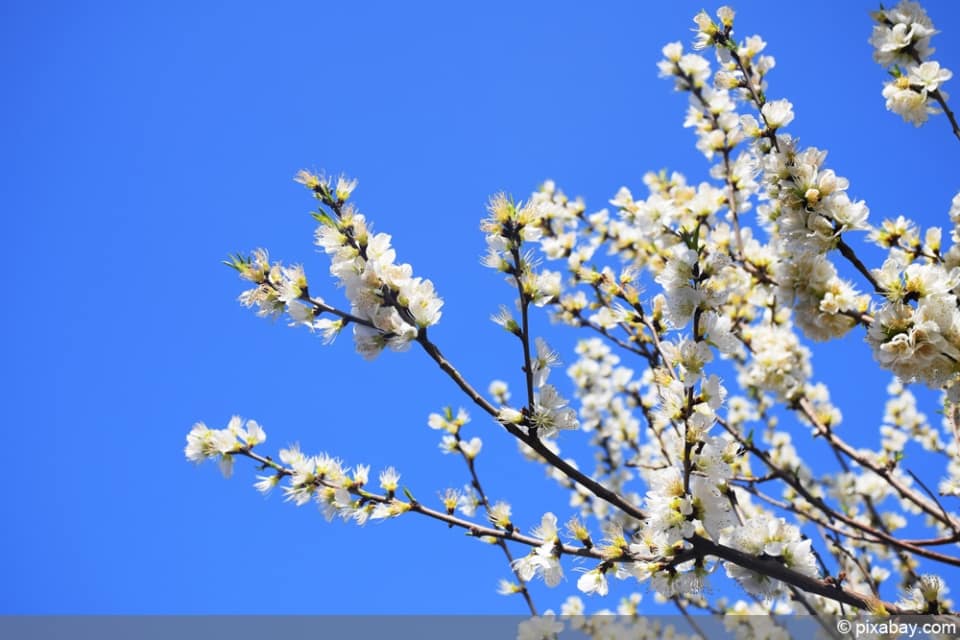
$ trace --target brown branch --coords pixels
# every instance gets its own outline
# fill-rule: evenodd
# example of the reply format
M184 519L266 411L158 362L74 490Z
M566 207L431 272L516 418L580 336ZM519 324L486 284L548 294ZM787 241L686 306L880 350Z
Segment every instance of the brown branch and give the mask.
M506 530L486 526L426 507L420 503L412 500L408 502L354 488L350 492L366 501L385 504L401 504L408 511L417 513L445 523L451 526L465 529L472 537L486 537L517 542L532 547L542 546L545 541L519 533L516 529ZM242 455L276 471L279 476L293 476L293 471L267 457L260 455L247 448L231 452L231 455ZM564 554L603 560L601 553L597 550L557 543L557 548ZM341 488L340 486L317 478L316 485L334 488Z
M813 409L806 398L800 398L796 405L801 412L814 427L818 434L823 437L837 450L842 452L851 459L880 476L902 497L920 507L923 511L955 532L960 532L960 527L956 520L906 486L892 475L891 471L887 467L879 465L862 454L836 435L833 431L818 420Z
M863 263L848 244L844 240L838 233L837 238L837 248L844 257L864 276L878 294L883 295L885 294L884 290L880 287L877 281L871 272Z
M506 423L500 423L512 435L532 449L549 464L589 490L593 494L621 510L627 515L638 520L643 520L647 517L641 510L621 496L592 479L550 450L533 432L527 434L517 425ZM451 363L443 355L437 346L428 339L424 330L417 339L426 352L440 367L474 402L496 420L500 412L467 382Z
M949 108L941 91L938 89L927 94L936 100L947 117L950 123L954 135L960 140L960 126L955 115Z
M903 540L864 524L832 508L821 498L812 494L792 472L782 469L772 462L768 454L745 439L724 421L718 418L718 423L729 433L748 451L761 460L771 473L777 476L826 517L831 520L841 522L873 538L871 539L858 537L794 507L777 502L776 506L793 512L846 537L874 544L887 544L899 549L949 565L960 566L960 558L944 555ZM750 492L759 497L765 497L754 489Z
M512 571L517 579L519 584L519 589L529 610L534 617L538 615L536 608L526 582L521 576L519 571L514 565L514 559L509 547L504 539L500 538L498 543L508 561ZM491 506L487 496L480 482L476 469L475 460L464 453L462 449L460 451L462 457L467 465L471 478L471 484L478 494L485 511L489 515L491 511ZM458 432L456 436L459 443L460 437Z

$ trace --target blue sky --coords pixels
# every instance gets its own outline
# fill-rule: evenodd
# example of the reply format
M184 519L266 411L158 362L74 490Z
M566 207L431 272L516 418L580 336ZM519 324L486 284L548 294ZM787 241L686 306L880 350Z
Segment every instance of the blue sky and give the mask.
M508 575L498 551L415 517L364 528L325 523L313 507L296 508L252 490L253 469L239 462L235 478L225 482L213 465L197 468L183 460L184 434L197 419L221 428L233 413L256 419L267 429L270 451L292 442L379 469L392 463L421 500L465 480L459 460L441 456L426 416L444 405L467 403L421 353L386 354L371 364L354 355L347 335L327 349L312 335L258 319L235 303L241 285L219 261L230 252L266 246L276 258L304 263L318 294L338 300L325 260L312 246L311 198L290 177L303 167L359 177L355 199L378 229L392 234L399 258L433 281L447 304L432 337L478 387L494 378L521 379L515 345L487 319L513 297L500 278L478 264L484 241L477 228L488 195L503 189L522 198L547 177L601 209L622 184L641 194L646 170L679 169L693 182L708 177L691 133L681 128L686 100L656 75L662 44L692 38L690 19L701 4L555 3L519 7L514 3L399 4L207 2L75 3L36 1L0 5L0 74L6 93L0 107L0 188L8 237L9 298L2 311L6 454L0 613L186 613L523 612L522 602L495 595L496 579ZM880 92L884 72L869 58L870 2L804 2L794 13L747 1L738 4L737 35L762 34L777 62L767 94L792 99L797 118L789 129L805 143L829 149L828 165L851 181L850 195L868 200L873 221L900 214L944 226L950 199L959 187L960 148L942 116L918 130L885 111ZM857 336L840 346L816 350L815 373L833 387L851 441L875 444L887 375L876 371L867 348ZM486 441L479 468L491 496L513 500L521 524L532 527L546 509L568 516L565 497L518 457L507 436L477 417L471 428ZM960 10L945 0L924 3L939 30L936 59L960 72ZM557 607L575 585L570 565L564 589L535 591L540 608ZM538 316L534 330L569 348L577 336Z

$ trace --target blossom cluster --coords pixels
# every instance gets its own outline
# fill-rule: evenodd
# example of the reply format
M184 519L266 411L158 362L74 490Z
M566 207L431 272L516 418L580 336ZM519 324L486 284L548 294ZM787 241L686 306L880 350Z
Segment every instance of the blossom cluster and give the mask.
M560 287L560 273L548 271L538 273L532 255L523 248L524 243L540 239L542 235L543 213L536 202L516 203L501 192L491 198L488 204L489 217L482 222L481 229L485 234L488 250L483 260L484 265L505 273L518 283L524 301L528 301L537 306L543 306L558 296Z
M811 550L812 540L802 538L799 528L789 524L782 518L756 517L748 520L742 526L728 529L721 541L736 549L757 556L764 556L782 561L783 565L804 575L819 576L815 558ZM767 575L747 569L732 563L727 563L726 568L729 575L737 580L749 592L765 597L771 598L782 594L785 587L781 582Z
M576 410L569 406L569 401L563 397L554 385L545 383L551 368L558 362L556 353L552 351L542 338L536 338L536 355L531 364L533 392L533 404L523 412L505 405L501 407L498 414L499 421L505 424L515 424L526 430L533 430L539 437L548 438L555 435L560 431L577 429L579 425Z
M233 416L225 429L211 429L202 422L195 424L187 436L187 444L185 448L185 455L188 460L198 463L210 458L218 459L222 473L228 477L232 474L234 454L246 448L252 447L265 441L267 435L255 420L245 421L238 416Z
M643 498L630 487L635 477L631 467L643 442L641 417L637 415L638 407L641 411L649 411L655 400L648 399L646 407L641 407L642 401L640 394L645 387L634 376L634 371L621 364L621 358L600 338L591 338L579 342L575 350L579 357L566 371L573 382L580 407L579 414L583 431L590 433L595 453L595 467L592 475L632 501L638 502ZM593 499L588 490L572 488L570 506L580 508L582 516L603 519L612 517L605 502Z
M514 565L517 570L518 575L522 580L529 581L537 576L542 577L545 583L551 587L557 586L564 577L558 546L560 542L557 525L557 518L552 512L543 515L540 526L533 531L533 536L543 542L537 546L528 555L515 561Z
M904 120L918 126L926 122L930 114L940 113L937 102L945 101L948 97L941 86L952 77L952 72L929 58L935 51L931 46L931 37L937 33L931 20L920 4L909 0L902 0L894 8L881 9L873 14L876 21L870 41L874 49L874 59L888 70L892 78L884 86L882 94L886 101L886 108L901 116Z
M867 335L879 363L906 381L921 380L933 387L941 387L953 382L960 369L960 311L957 307L957 298L953 291L960 282L960 268L947 269L941 264L910 264L906 266L895 258L890 258L874 274L887 299L876 313Z
M302 171L298 177L334 214L321 212L316 216L320 224L316 233L316 242L331 258L330 272L344 289L351 306L350 314L363 320L354 324L354 336L358 352L368 359L375 358L386 345L397 351L406 349L422 330L437 323L441 315L442 300L437 296L430 280L414 277L410 264L395 264L396 252L391 246L391 236L384 233L373 233L364 216L346 201L356 183L340 179L332 197L329 185L321 177Z
M188 460L197 463L216 458L224 475L230 476L236 455L243 455L261 461L264 469L273 469L276 473L258 476L254 486L262 493L267 494L285 478L290 481L283 488L285 499L299 506L315 500L329 521L336 516L362 524L369 519L380 519L398 516L411 508L409 503L394 499L399 484L400 474L392 467L388 467L379 476L380 487L385 490L387 496L374 496L366 494L363 489L369 479L370 466L357 464L354 468L345 467L341 460L324 453L313 456L305 455L297 445L279 450L280 464L254 454L254 448L266 441L266 433L257 422L234 416L225 429L211 429L203 423L196 423L187 436L185 454Z
M922 241L914 225L900 217L895 220L888 220L871 234L871 240L890 252L882 267L872 270L878 289L883 293L884 301L876 310L866 337L878 362L906 382L919 380L933 387L947 387L951 389L951 398L956 399L960 391L955 384L960 368L960 311L957 306L956 288L960 285L960 266L956 261L959 238L955 221L960 219L960 193L954 199L950 214L954 227L951 237L953 245L944 257L941 253L941 230L935 227L928 229Z
M352 323L356 349L364 358L373 359L386 347L396 351L406 350L422 331L439 321L443 304L430 280L413 276L410 264L395 264L396 252L391 246L391 236L384 233L373 233L365 218L348 200L357 182L341 176L335 184L328 178L301 170L295 179L306 186L327 209L313 214L320 224L316 233L316 242L331 258L330 272L344 289L350 305L349 312L340 311L329 305L321 298L310 295L303 266L285 266L280 263L271 264L266 250L257 249L251 257L234 256L227 263L238 271L243 278L258 285L239 296L241 303L249 307L256 306L260 316L277 317L286 311L293 325L303 325L322 333L326 342L331 342L346 325Z

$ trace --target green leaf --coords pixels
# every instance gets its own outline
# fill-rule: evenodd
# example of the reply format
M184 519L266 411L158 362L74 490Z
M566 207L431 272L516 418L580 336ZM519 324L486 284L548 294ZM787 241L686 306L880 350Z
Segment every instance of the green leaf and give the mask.
M322 211L312 211L311 216L320 223L333 228L336 228L336 224L332 218L326 212Z

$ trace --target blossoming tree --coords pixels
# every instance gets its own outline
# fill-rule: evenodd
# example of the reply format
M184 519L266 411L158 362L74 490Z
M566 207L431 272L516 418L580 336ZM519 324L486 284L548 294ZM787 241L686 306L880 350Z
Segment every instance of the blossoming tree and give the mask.
M483 441L463 430L471 415L451 408L428 416L427 425L441 433L441 449L462 458L469 483L463 489L443 488L437 502L418 500L393 466L371 478L370 467L289 447L274 456L264 450L265 432L255 421L233 418L223 430L196 424L187 436L186 457L195 462L216 458L228 476L237 457L251 460L260 471L254 486L264 494L279 486L295 505L317 502L327 517L356 521L426 518L500 547L509 577L499 591L522 598L532 615L539 612L527 584L538 579L553 587L561 583L572 558L584 569L574 583L580 593L606 596L611 579L639 583L682 611L844 613L947 613L952 606L938 572L959 566L960 519L944 501L960 494L960 196L950 206L950 247L943 250L941 228L920 229L908 219L870 221L866 204L848 197L848 181L827 166L825 150L803 146L786 131L795 116L787 99L768 99L767 75L775 65L761 37L734 38L734 11L726 7L696 15L695 51L712 50L716 63L677 42L665 45L659 71L690 97L686 121L710 167L711 181L690 185L681 174L647 174L645 197L623 188L610 200L615 212L592 211L548 181L522 203L502 193L492 197L481 225L489 249L482 263L505 278L515 300L492 318L516 344L525 382L518 390L499 380L481 385L448 358L429 330L440 321L443 303L432 283L398 260L389 235L375 232L351 199L357 181L300 172L296 177L318 201L316 243L330 258L330 272L347 299L339 305L298 266L271 262L265 249L227 261L251 287L239 299L263 317L284 318L331 341L346 330L365 359L390 351L422 350L454 384L496 437L514 438L521 452L570 494L568 513L517 514L485 492L478 463ZM952 75L931 58L934 26L920 5L908 1L874 13L873 56L892 76L882 91L887 108L918 126L940 112L959 140L960 130L942 86ZM878 364L893 374L883 425L873 449L849 444L827 388L812 377L810 343L858 336L866 339ZM575 397L564 397L556 383L559 356L536 330L545 314L583 333L567 372ZM908 440L922 446L940 466L940 486L926 485L900 455ZM915 383L943 391L943 426L930 424L907 385ZM815 474L793 443L808 437L838 462L835 472ZM741 585L743 598L719 604L705 589L717 568ZM587 438L596 453L592 469L562 454L566 438ZM882 264L866 265L855 247L865 239L888 253ZM885 600L879 585L893 575L904 585L900 601ZM565 615L585 612L584 599L571 594L560 609ZM620 613L635 612L639 596L619 602ZM777 412L793 415L794 428L781 427Z

